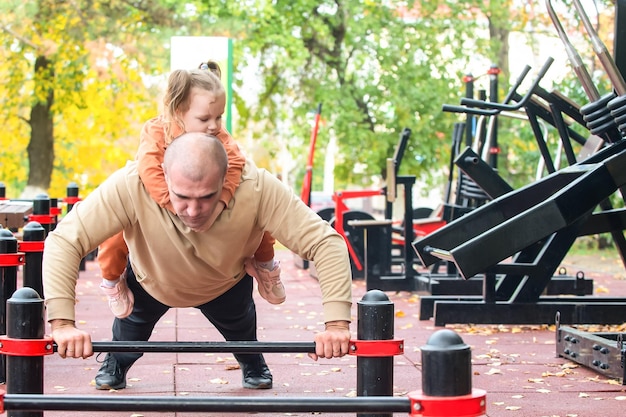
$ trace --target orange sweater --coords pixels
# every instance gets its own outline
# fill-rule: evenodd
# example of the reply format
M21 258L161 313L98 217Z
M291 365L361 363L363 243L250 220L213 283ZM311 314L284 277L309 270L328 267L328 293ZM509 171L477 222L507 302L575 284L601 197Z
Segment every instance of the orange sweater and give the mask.
M169 193L162 168L163 158L165 150L171 141L166 140L164 128L165 123L162 114L146 122L143 127L140 137L140 142L136 158L138 162L138 171L141 179L150 195L158 204L174 213L169 197ZM245 157L232 137L223 126L216 136L222 143L227 151L228 159L228 168L220 200L227 208L241 180L241 175L245 162ZM127 263L128 251L121 232L101 244L98 251L98 260L103 278L111 280L116 279L123 273ZM271 260L274 256L273 244L274 240L272 236L266 233L255 255L256 260L265 261ZM184 133L177 125L173 125L172 137L175 138Z

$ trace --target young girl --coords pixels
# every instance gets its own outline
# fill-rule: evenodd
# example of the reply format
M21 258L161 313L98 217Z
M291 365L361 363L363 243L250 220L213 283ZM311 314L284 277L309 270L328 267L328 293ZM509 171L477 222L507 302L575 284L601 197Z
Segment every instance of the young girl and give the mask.
M222 203L214 213L214 220L227 207L239 183L245 161L245 157L232 137L221 125L221 121L225 106L225 91L218 76L210 71L198 70L176 70L170 75L164 101L163 114L146 122L142 128L137 156L139 175L147 190L155 201L162 207L174 211L169 199L169 194L161 164L166 147L184 132L206 132L217 137L223 144L227 152L229 165L220 199ZM100 287L109 300L109 305L115 316L122 319L132 312L134 299L125 282L124 273L128 257L128 251L121 232L105 242L99 247L98 260L102 273L103 280ZM273 237L266 233L253 258L245 262L246 272L257 279L259 293L270 303L279 304L285 301L284 287L280 279L280 265L274 258Z

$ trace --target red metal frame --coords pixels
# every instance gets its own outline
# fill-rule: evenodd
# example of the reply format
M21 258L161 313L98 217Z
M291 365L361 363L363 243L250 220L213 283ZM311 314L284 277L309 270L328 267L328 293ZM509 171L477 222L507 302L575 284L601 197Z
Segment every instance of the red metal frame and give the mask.
M335 224L334 226L338 233L344 238L350 255L358 271L362 271L364 267L358 257L354 248L351 243L347 238L343 224L343 216L345 212L350 210L343 201L352 198L358 198L384 195L384 191L380 189L378 190L360 190L338 191L333 194L333 199L335 202Z
M44 250L44 241L18 241L18 250L22 252L43 252Z
M17 252L19 253L10 253L0 254L0 267L15 267L19 266L24 265L25 261L25 253Z
M0 336L0 354L11 356L40 356L49 355L54 353L54 348L53 339L50 337L45 337L42 339L20 339L10 338L6 336Z
M384 195L384 189L378 189L376 190L356 190L338 191L333 194L333 199L335 203L335 228L340 235L344 238L351 258L358 271L362 271L364 266L359 259L353 246L346 236L343 224L344 213L351 209L345 204L344 200L356 198L370 197ZM423 237L444 226L447 222L438 217L431 219L421 219L417 222L414 221L413 228L416 239L417 238ZM404 238L397 235L392 236L392 243L398 245L404 245ZM397 224L401 223L400 219Z

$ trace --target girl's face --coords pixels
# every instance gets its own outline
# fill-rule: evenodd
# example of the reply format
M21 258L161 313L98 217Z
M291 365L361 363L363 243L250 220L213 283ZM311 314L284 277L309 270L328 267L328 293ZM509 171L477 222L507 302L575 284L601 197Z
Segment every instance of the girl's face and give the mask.
M225 94L218 94L194 87L191 92L189 110L181 115L182 120L184 124L186 132L205 132L215 136L220 131L221 127L222 118L225 108Z

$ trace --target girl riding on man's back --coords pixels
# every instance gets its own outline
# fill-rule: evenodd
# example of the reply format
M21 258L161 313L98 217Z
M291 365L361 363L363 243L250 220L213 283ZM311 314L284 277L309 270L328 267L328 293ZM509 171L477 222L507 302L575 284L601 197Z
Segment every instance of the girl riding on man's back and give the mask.
M206 132L216 137L223 143L228 155L228 168L218 206L213 214L213 221L228 206L239 183L245 161L245 157L232 137L221 124L225 106L225 90L219 78L219 65L210 61L203 64L209 69L187 70L175 70L170 74L164 101L164 113L144 123L140 138L140 143L136 157L140 177L151 197L161 206L175 213L169 199L169 192L161 165L166 147L181 134L187 132ZM100 286L104 294L108 296L109 305L115 316L121 318L128 316L132 311L134 299L125 282L125 270L128 259L128 250L121 232L105 242L99 247L98 260L102 273L103 280ZM273 237L266 232L253 258L247 260L245 266L246 272L257 280L259 293L271 304L281 304L285 299L284 287L280 279L280 265L274 258Z

